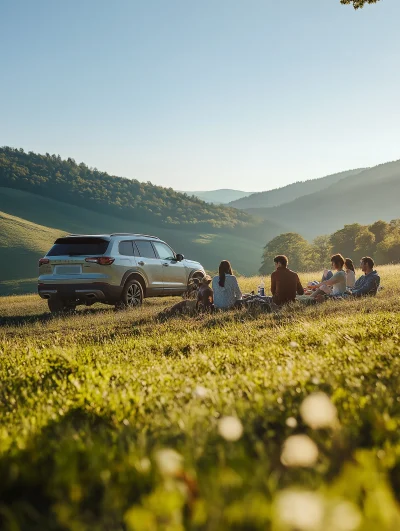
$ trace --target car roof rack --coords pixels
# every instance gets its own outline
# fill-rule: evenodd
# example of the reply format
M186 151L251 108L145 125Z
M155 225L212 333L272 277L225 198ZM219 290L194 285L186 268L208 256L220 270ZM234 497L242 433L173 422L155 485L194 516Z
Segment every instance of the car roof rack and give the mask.
M101 234L93 235L80 233L80 234L71 233L66 236L71 237L78 236L76 237L82 236L105 237L110 236L108 237L117 236L133 236L148 237L160 240L160 238L156 236L147 234L135 233L124 233L120 232L122 233Z
M113 233L109 235L112 236L138 236L154 238L159 240L160 238L156 236L147 234L135 233Z

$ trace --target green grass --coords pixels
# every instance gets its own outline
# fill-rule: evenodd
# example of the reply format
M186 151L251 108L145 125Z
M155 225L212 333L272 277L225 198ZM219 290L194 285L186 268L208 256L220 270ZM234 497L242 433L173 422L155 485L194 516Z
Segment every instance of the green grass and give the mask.
M168 242L176 252L180 252L190 259L198 261L207 269L214 270L222 259L230 259L235 269L245 275L256 274L260 265L263 247L270 238L281 232L279 228L260 228L248 231L204 233L204 229L197 230L166 229L111 216L99 213L26 192L0 187L0 243L0 257L2 264L2 281L34 278L37 274L37 259L48 251L57 236L62 232L93 234L116 232L132 232L156 235ZM0 287L0 294L25 293L34 291L35 285L25 283L15 284L13 291L5 284Z
M289 307L277 314L249 314L244 311L175 318L162 323L157 316L173 299L148 299L141 309L117 313L106 308L85 309L67 317L49 317L44 301L32 295L0 298L0 478L0 528L7 530L89 530L178 531L182 530L361 531L397 531L400 527L400 397L400 308L399 267L380 267L384 290L375 298L346 302L333 302L314 307ZM337 420L323 400L321 414L326 427L317 429L301 407L305 398L316 392L324 392L337 410ZM308 439L289 439L301 452L297 459L309 461L307 467L295 466L293 460L280 461L284 443L295 434L307 435ZM239 419L238 440L230 441L221 419L232 416ZM258 279L241 279L243 290L254 289Z

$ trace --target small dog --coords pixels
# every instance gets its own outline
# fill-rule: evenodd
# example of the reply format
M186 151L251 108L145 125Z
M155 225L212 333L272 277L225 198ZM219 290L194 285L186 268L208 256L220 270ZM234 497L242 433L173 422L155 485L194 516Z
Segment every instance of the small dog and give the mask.
M212 279L207 274L200 282L197 278L193 284L197 288L191 291L193 298L193 293L197 293L197 300L190 299L186 299L162 311L158 316L164 319L181 314L193 314L199 311L212 311L213 307L213 292L209 285Z
M211 287L210 288L210 283L213 279L207 274L201 281L200 285L198 289L197 298L196 308L197 310L201 309L203 311L211 311L213 308L213 291Z
M192 279L191 279L189 283L187 291L184 293L183 298L186 299L197 299L197 295L201 280L196 277Z

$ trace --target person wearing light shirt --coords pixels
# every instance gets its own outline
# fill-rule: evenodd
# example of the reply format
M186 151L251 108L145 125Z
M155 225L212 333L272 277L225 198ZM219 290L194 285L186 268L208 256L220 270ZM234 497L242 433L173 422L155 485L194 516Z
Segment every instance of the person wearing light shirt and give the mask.
M350 258L345 258L345 263L346 283L347 288L353 288L355 284L356 281L355 270L353 262Z
M236 278L233 274L230 262L224 259L220 264L219 269L219 274L213 278L212 285L214 301L214 306L219 309L227 309L232 308L241 304L237 301L242 301L242 294Z

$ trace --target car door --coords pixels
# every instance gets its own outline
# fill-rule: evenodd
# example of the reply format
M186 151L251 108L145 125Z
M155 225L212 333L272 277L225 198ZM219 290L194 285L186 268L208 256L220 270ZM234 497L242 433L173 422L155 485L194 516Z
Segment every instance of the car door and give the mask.
M147 280L148 285L147 292L149 296L162 295L164 286L163 277L163 268L161 259L157 255L150 241L142 240L135 240L134 244L136 248L138 256L136 258L137 268Z
M184 263L177 261L174 251L165 243L153 241L153 244L160 259L162 264L163 274L164 289L166 292L177 293L183 293L187 288L187 272Z

